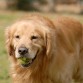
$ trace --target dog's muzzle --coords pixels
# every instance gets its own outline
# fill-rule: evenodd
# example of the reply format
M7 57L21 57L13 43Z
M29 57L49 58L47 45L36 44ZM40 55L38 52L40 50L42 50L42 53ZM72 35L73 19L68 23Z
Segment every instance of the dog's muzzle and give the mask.
M38 53L38 50L34 58L31 59L31 58L29 60L28 55L29 53L28 53L28 49L26 47L19 47L18 52L20 56L18 59L22 59L22 58L25 58L26 59L26 61L24 61L24 63L21 63L22 67L29 67L34 61L35 60ZM26 55L27 55L27 56ZM28 61L27 61L28 60Z

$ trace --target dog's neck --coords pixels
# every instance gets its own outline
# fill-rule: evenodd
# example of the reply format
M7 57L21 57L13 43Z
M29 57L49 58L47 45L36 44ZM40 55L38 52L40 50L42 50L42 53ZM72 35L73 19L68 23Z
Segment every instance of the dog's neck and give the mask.
M14 65L12 68L12 73L13 71L12 76L15 81L15 83L49 83L53 83L49 76L48 71L49 68L47 67L50 65L48 65L50 61L48 60L46 59L48 58L44 58L44 60L36 60L36 63L38 64L34 65L35 63L30 67L28 67L24 68L19 65ZM39 58L42 59L42 58L43 57ZM44 56L43 54L42 56ZM43 62L42 63L42 61L43 61ZM43 81L44 81L45 82L43 82Z
M15 83L54 83L50 81L52 80L50 79L49 78L48 73L45 72L47 72L44 68L44 72L40 67L38 70L32 69L34 70L28 69L22 69L16 68L15 72L12 73L12 76L15 81Z

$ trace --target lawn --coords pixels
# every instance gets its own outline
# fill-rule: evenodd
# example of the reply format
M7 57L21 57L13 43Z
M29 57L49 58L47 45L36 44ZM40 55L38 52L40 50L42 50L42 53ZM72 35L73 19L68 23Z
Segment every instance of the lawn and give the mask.
M0 11L0 83L11 83L11 80L9 74L9 62L5 47L5 35L4 37L5 33L4 35L5 31L5 28L14 22L18 19L23 18L29 14L31 12L27 13L29 12L20 12L12 11L14 12L6 11ZM83 15L69 14L58 14L50 13L48 14L44 13L40 13L43 15L48 17L52 19L52 20L55 19L56 16L60 16L59 15L72 17L77 19L81 22L83 23Z

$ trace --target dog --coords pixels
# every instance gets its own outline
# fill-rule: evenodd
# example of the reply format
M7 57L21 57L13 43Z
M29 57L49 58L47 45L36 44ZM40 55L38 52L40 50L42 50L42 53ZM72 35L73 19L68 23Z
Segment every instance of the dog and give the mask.
M27 17L27 19L21 20L13 24L6 29L6 43L7 49L11 63L11 74L13 82L14 83L73 83L74 81L76 82L83 83L83 28L82 24L74 19L72 19L68 17L58 17L53 21L52 22L49 18L39 15L34 15L34 14L32 15ZM22 57L28 58L29 59L27 63L22 64L19 62L19 58L23 58Z

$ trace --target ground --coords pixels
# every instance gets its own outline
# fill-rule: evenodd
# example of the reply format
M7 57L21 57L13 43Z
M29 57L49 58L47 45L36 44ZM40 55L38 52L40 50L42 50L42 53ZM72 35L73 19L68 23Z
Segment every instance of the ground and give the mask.
M32 13L34 12L29 13L31 12L25 12L11 11L13 12L7 11L0 11L0 83L11 83L11 81L9 73L9 63L10 63L8 59L8 57L5 46L5 31L6 27L10 25L16 21L18 19L26 17L27 15ZM57 16L68 16L74 18L78 20L82 23L83 23L83 15L73 14L69 14L65 13L67 14L61 13L63 14L59 13L58 14L52 13L48 13L50 14L44 13L40 13L43 15L47 17L52 19L52 20L56 19Z

